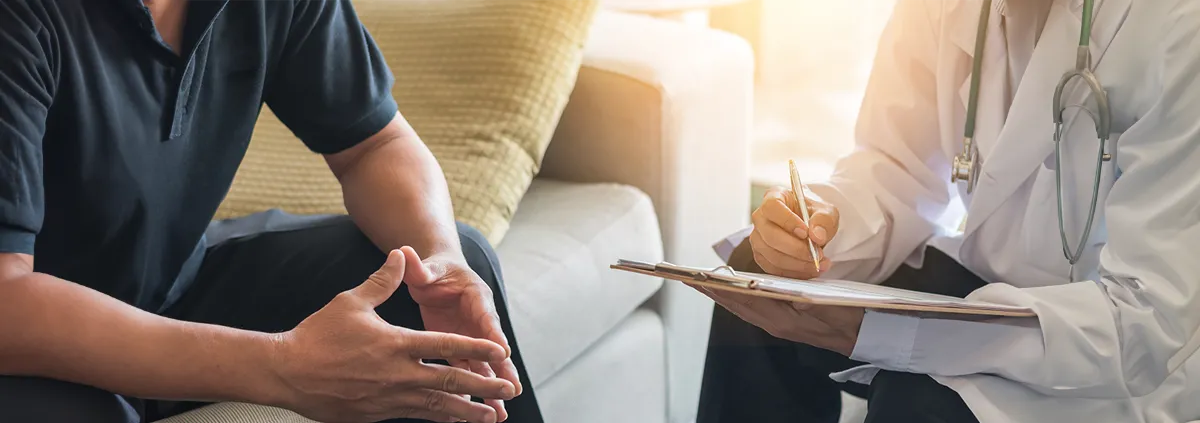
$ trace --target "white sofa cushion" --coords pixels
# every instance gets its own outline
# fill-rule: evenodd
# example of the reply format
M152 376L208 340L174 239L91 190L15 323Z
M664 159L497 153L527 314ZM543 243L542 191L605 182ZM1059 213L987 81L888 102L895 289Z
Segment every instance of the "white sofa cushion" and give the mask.
M551 379L539 387L536 393L546 423L663 423L666 419L666 361L663 323L658 314L645 308L636 311Z
M649 17L605 11L598 15L587 46L583 69L544 160L540 176L559 180L620 183L636 187L652 196L663 235L666 259L681 264L706 267L721 264L709 246L715 241L748 225L750 215L749 144L753 119L754 54L747 41L726 32ZM656 297L655 303L666 328L671 423L687 423L695 420L713 302L683 284L669 283Z
M638 275L610 270L608 266L620 258L656 261L662 258L662 245L655 212L648 197L634 188L612 184L580 184L536 179L519 206L507 236L497 249L503 271L514 331L519 340L531 381L538 387L634 311L660 288L662 281Z

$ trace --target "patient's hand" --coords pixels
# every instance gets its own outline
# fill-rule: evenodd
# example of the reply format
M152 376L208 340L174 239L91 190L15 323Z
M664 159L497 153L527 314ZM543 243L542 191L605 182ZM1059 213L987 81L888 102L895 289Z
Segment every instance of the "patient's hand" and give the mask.
M417 331L390 325L373 310L391 297L406 274L407 257L416 253L405 247L408 252L392 251L384 265L361 285L338 295L323 308L307 318L291 331L280 334L273 369L280 383L276 404L318 421L341 422L371 422L399 418L454 422L495 423L504 419L502 410L493 406L471 402L468 395L491 400L512 399L517 393L517 387L508 380L479 372L431 363L426 360L469 361L485 363L503 363L509 355L503 346L493 341L460 334L429 331Z
M826 271L831 265L828 259L824 257L823 249L838 231L839 215L836 207L809 193L805 195L810 216L811 229L800 216L798 205L790 189L774 187L765 194L763 203L752 215L754 230L749 238L756 263L769 274L800 279L811 279L819 275L808 247L807 239L811 237L821 262L821 271Z

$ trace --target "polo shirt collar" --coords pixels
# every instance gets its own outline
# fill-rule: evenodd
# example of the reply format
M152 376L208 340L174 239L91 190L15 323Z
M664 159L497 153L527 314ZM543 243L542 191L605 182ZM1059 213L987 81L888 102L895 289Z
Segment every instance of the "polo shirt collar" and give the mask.
M185 58L190 56L199 40L205 35L212 24L220 15L230 0L188 0L188 15L185 20L184 39L185 45L183 53ZM149 10L141 0L110 0L116 3L118 7L124 10L132 18L139 29L158 42L163 43L160 35L154 25L153 18ZM193 26L190 30L198 31L193 38L189 37L189 28Z

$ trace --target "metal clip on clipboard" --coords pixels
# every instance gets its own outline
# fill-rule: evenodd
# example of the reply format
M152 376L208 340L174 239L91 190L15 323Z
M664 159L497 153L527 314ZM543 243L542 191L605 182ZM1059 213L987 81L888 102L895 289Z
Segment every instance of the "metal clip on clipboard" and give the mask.
M668 263L652 264L628 260L619 260L617 265L654 273L665 273L684 277L695 281L720 283L742 288L753 289L757 287L758 282L754 279L738 276L730 266L722 266L709 270L675 265Z

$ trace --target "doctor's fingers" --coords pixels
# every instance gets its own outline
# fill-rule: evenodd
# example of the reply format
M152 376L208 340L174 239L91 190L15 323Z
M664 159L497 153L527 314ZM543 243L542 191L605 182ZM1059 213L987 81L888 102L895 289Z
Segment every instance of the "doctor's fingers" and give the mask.
M773 224L802 239L806 239L808 235L808 228L798 213L796 202L790 190L781 190L777 188L768 191L761 206L752 214L752 220L756 227L760 225Z
M750 239L752 251L761 254L773 264L780 267L788 269L801 269L813 267L813 252L808 248L807 243L801 243L798 245L789 245L782 248L776 247L771 240L769 242L763 232L755 230L751 232ZM819 248L815 249L819 258L821 252Z
M765 312L769 307L765 304L771 300L763 298L723 291L716 289L700 288L700 291L722 307L741 319L757 326L761 326L769 323L773 320L768 318Z
M756 224L751 234L751 240L752 246L757 247L756 243L771 247L773 249L791 256L803 259L810 263L812 262L811 254L807 240L798 237L794 234L784 229L769 222L761 225Z
M840 218L840 213L836 206L823 201L813 193L806 194L804 200L809 213L809 223L805 224L796 199L791 190L776 187L765 193L763 205L756 211L756 215L761 215L762 220L772 222L803 240L812 236L813 242L819 246L823 247L838 233ZM756 218L755 225L761 224Z
M833 268L833 263L825 256L820 257L820 268L819 272L809 261L804 267L791 269L781 267L771 262L761 253L755 251L753 254L755 262L767 273L773 275L802 280L813 279L828 271Z
M795 265L788 267L784 267L771 261L761 251L753 251L754 261L767 273L773 275L797 279L811 279L819 276L819 272L816 270L815 266L810 263Z
M769 244L763 238L762 233L758 232L750 232L750 250L756 252L769 262L781 268L795 270L802 270L811 269L815 267L812 261L812 250L809 250L809 243L804 243L796 248L788 250L780 250ZM824 257L820 248L815 248L818 261Z
M799 342L819 344L823 334L829 332L825 324L792 307L791 303L784 301L723 292L715 290L711 290L706 294L724 308L739 318L762 329L774 337Z
M816 201L810 211L811 212L809 221L810 227L809 232L814 243L820 247L825 247L828 243L838 232L840 221L840 213L836 206L826 203Z

